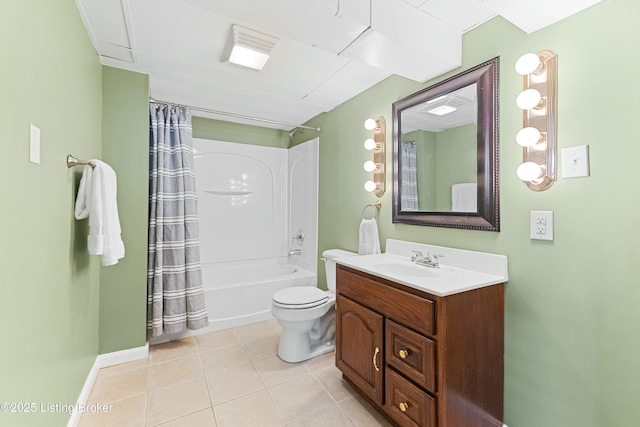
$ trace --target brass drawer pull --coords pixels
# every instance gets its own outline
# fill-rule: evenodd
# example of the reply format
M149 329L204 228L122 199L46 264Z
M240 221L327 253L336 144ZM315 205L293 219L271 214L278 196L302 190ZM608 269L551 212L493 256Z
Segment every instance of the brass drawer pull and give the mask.
M405 349L403 349L399 350L399 354L398 352L400 358L404 359L408 356L409 352L409 351Z
M401 412L406 412L409 406L409 404L404 402L400 402L398 406Z
M377 355L379 354L380 350L377 346L376 348L373 357L373 363L376 371L378 371L380 370L377 364Z

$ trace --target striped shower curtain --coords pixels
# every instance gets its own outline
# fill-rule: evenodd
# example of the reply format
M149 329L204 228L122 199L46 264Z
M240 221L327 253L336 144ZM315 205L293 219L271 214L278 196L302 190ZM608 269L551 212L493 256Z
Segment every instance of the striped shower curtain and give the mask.
M186 329L197 329L208 325L208 317L205 305L200 261L199 230L193 159L191 117L188 108L150 102L150 156L148 258L148 269L147 336L153 337L168 333L180 332Z
M417 211L419 208L417 181L416 142L408 142L402 141L401 164L401 211Z

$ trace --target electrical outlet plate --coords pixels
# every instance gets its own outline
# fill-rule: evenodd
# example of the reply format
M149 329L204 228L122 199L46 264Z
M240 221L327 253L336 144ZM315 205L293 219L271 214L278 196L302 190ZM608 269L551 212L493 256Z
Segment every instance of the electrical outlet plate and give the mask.
M553 241L554 237L553 216L553 211L530 211L530 238L536 240L546 240Z

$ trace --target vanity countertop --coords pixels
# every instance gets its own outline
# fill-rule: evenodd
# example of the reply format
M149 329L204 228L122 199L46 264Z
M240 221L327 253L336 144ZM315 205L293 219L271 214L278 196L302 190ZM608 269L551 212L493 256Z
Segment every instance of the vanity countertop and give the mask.
M386 246L387 252L382 254L364 255L337 258L336 263L439 296L446 296L474 289L506 282L508 278L506 256L410 242L389 239ZM419 251L442 255L439 268L434 268L418 265L410 261L413 251Z

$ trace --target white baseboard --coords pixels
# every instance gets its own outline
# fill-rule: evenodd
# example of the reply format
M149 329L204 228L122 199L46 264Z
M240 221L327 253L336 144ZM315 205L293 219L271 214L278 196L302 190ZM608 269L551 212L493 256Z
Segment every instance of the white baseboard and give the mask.
M73 412L68 422L67 427L76 427L80 419L81 413L77 409L86 403L94 384L100 369L111 366L143 359L147 358L149 353L149 343L144 346L105 354L101 354L97 356L91 369L88 374L81 392L79 396Z

